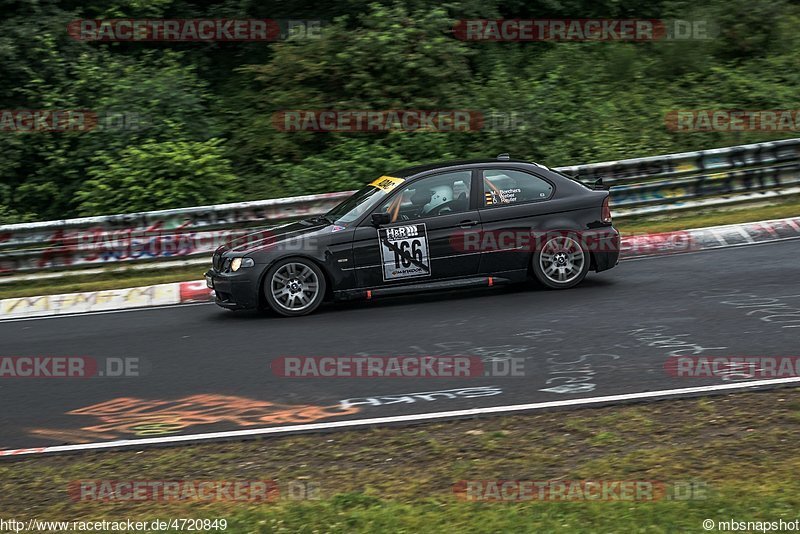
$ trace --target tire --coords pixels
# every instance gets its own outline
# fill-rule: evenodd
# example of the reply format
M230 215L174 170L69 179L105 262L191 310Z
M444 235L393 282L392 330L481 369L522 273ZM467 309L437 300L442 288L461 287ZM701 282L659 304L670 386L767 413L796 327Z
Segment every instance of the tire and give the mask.
M532 256L532 270L535 277L541 284L552 289L566 289L578 285L586 276L589 270L590 260L589 254L575 236L561 235L550 238L541 248L536 250Z
M324 299L326 292L326 280L323 272L313 261L300 258L289 258L279 261L269 269L264 278L262 285L262 290L266 301L270 308L277 314L288 317L300 316L309 314L316 310Z

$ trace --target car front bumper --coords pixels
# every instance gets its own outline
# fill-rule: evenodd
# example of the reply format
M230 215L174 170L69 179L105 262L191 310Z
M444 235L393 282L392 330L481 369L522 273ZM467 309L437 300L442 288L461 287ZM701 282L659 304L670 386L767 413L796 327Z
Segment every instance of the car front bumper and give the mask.
M215 291L215 303L223 308L235 310L254 309L259 308L260 278L260 270L256 268L245 268L235 273L221 273L212 269L205 273L206 285Z

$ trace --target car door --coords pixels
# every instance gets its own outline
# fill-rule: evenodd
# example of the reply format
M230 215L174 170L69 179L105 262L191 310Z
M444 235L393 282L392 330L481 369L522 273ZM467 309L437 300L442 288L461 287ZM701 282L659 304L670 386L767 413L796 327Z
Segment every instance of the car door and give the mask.
M480 246L482 251L479 272L493 274L527 269L529 257L536 242L531 233L542 229L542 222L553 209L550 201L556 189L553 183L543 177L520 169L492 167L479 169L479 181L481 190L480 215L483 228Z
M476 248L471 250L463 245L463 233L480 231L480 221L477 209L477 198L473 185L473 170L466 169L431 174L414 180L400 188L375 209L374 213L388 213L391 222L377 227L372 224L371 214L359 225L354 235L353 253L359 287L372 287L429 281L468 276L478 273L481 252Z

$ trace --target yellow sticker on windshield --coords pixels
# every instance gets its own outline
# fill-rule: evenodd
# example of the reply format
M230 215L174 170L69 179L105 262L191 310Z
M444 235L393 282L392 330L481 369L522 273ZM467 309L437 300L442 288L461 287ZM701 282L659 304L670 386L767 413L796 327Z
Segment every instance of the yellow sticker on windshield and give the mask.
M393 189L403 182L404 179L388 176L382 176L369 184L384 191L389 191Z

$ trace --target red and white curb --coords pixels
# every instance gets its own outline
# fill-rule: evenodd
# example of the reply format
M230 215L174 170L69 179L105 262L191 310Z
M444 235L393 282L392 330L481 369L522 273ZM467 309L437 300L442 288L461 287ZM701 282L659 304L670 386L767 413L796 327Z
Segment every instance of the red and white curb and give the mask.
M213 291L206 287L205 281L192 281L128 288L53 295L0 299L0 320L75 314L203 302L209 302L213 297ZM623 259L671 254L762 243L800 238L800 217L650 234L638 234L623 236L621 247L621 255Z
M788 218L700 228L660 233L631 235L623 236L621 246L621 255L623 259L637 257L681 253L764 243L800 238L800 216Z

